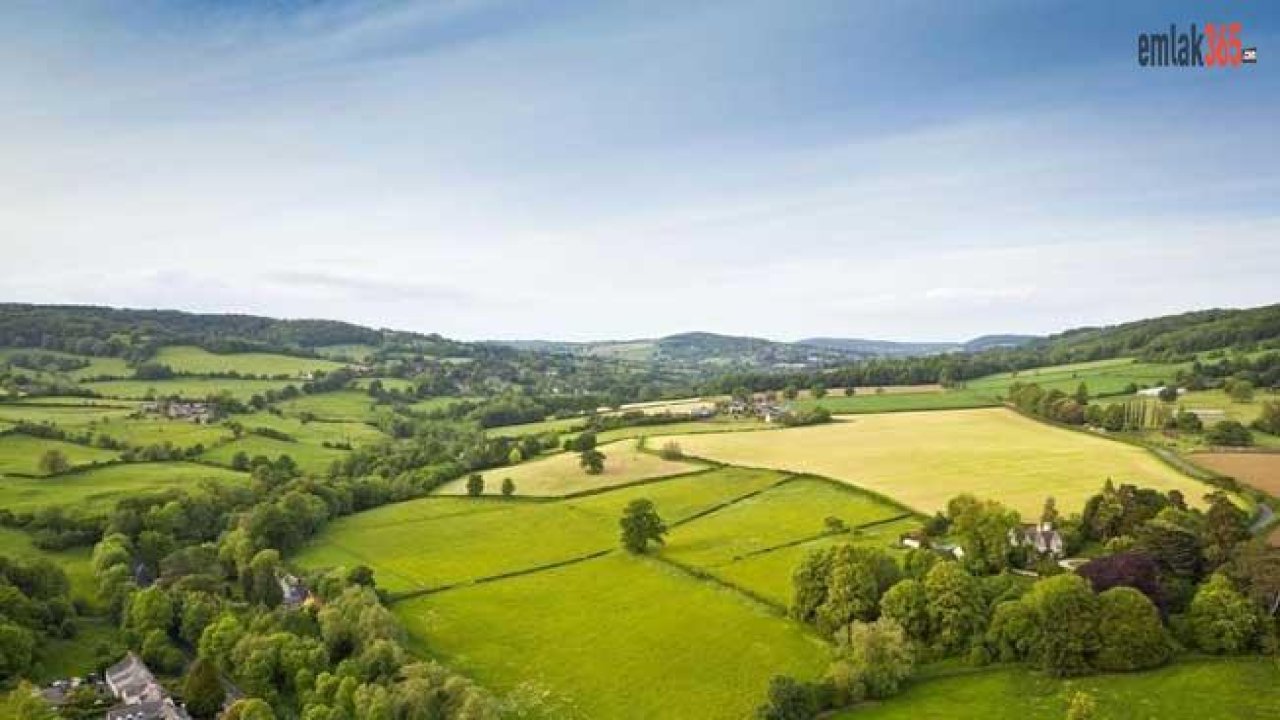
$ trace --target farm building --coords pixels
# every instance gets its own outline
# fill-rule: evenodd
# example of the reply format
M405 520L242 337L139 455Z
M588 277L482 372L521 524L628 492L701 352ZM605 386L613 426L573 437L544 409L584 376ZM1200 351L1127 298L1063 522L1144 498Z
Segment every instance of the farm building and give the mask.
M1165 390L1165 386L1159 386L1155 387L1142 389L1137 392L1137 395L1143 397L1157 397ZM1178 395L1182 395L1187 392L1185 388L1177 388L1176 390Z

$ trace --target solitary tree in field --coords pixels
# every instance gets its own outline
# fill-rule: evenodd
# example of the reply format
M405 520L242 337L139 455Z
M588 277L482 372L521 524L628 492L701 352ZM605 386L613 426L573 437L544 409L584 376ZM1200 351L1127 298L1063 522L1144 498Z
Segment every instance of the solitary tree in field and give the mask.
M484 491L484 482L483 478L480 474L474 473L468 476L466 486L468 494L473 497L480 496Z
M39 462L39 469L42 474L50 475L59 473L70 469L71 465L64 453L56 449L50 449L43 454Z
M622 546L630 552L640 554L646 552L649 540L661 545L665 543L664 539L667 529L651 500L640 498L632 501L627 505L620 521Z
M514 482L509 476L502 481L501 490L503 496L510 496L514 494L516 487Z
M826 386L820 382L815 382L810 389L812 396L816 399L820 399L826 396L827 392Z
M582 451L580 458L580 465L587 474L594 475L598 475L604 471L604 462L606 458L605 454L594 448L592 448Z
M1237 379L1228 381L1224 386L1232 400L1237 403L1247 403L1252 401L1254 394L1254 387L1252 383L1246 380Z
M678 460L683 458L683 452L681 446L674 441L667 441L662 447L659 452L660 457L666 460Z

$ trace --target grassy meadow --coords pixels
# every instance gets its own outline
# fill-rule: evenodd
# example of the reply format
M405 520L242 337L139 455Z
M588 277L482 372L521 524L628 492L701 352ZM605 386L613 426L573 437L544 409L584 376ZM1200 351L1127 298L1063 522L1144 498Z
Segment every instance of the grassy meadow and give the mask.
M830 657L826 645L795 623L779 617L736 592L699 581L658 561L619 553L539 573L440 593L392 605L417 646L498 691L541 701L536 717L564 719L589 718L687 718L736 720L750 715L772 675L781 673L809 679L820 673Z
M1112 359L1045 367L998 374L967 381L964 386L969 391L992 396L1006 396L1009 386L1016 382L1035 383L1046 389L1057 389L1067 393L1074 393L1080 383L1085 383L1092 397L1123 394L1126 387L1131 384L1141 387L1150 387L1172 381L1176 370L1187 368L1190 364L1162 364L1138 362L1131 358Z
M324 359L297 357L279 354L254 352L244 353L216 354L195 346L169 346L160 349L151 361L166 365L176 372L195 375L222 374L232 372L261 376L281 376L300 377L312 371L329 371L344 367L343 363Z
M1059 720L1065 716L1069 694L1080 690L1093 695L1097 703L1097 720L1260 720L1280 716L1280 664L1273 658L1246 657L1185 660L1161 669L1129 674L1102 675L1063 680L1051 678L1023 668L997 668L914 682L902 694L879 704L872 704L834 716L839 720L919 720L923 718L949 718L955 720Z
M117 458L119 453L109 450L105 450L56 440L37 438L20 434L11 433L0 437L0 476L15 474L34 476L45 475L39 466L42 457L46 452L55 451L61 452L72 467L108 462ZM0 495L4 489L0 487Z
M830 394L820 399L799 399L794 403L797 408L804 409L822 407L835 414L855 414L957 409L988 407L998 404L993 396L972 390L952 390L944 392L931 391L921 392L886 392L882 394L856 394L852 396Z
M14 511L32 511L44 506L67 506L105 512L123 497L173 487L192 487L204 480L223 482L247 482L248 476L231 470L184 462L149 462L145 463L117 463L73 472L50 478L5 478L0 485L0 506Z
M207 448L232 438L232 432L223 425L208 425L182 420L173 420L157 417L139 418L117 418L95 423L92 427L96 435L107 436L132 446L141 446L168 443L180 448L187 448L199 445Z
M287 415L296 417L308 415L321 420L364 423L374 421L379 414L390 410L390 406L379 405L368 393L352 390L340 391L301 396L279 403L278 407Z
M315 474L322 474L327 472L333 461L342 459L348 452L344 450L324 447L322 445L279 440L258 435L248 434L240 438L220 445L204 453L199 457L203 461L229 467L238 453L243 452L250 458L264 456L274 460L283 455L289 455L304 472Z
M687 454L732 464L827 476L888 496L920 512L931 513L944 507L949 499L963 492L994 498L1030 517L1038 513L1046 496L1053 495L1064 512L1075 511L1111 477L1117 482L1132 482L1165 490L1180 489L1194 502L1212 489L1179 473L1143 449L1039 423L1002 408L938 412L861 415L830 424L790 429L771 433L692 435L675 437Z
M97 422L118 418L123 418L135 412L135 408L99 405L50 403L46 404L22 403L2 403L0 407L0 420L14 423L21 421L36 423L51 423L68 430L78 430L83 429Z
M291 384L298 385L297 381L192 377L163 380L115 380L83 383L85 387L107 398L142 399L175 396L193 400L201 400L207 397L225 393L242 401L248 401L252 396L262 394L269 390L280 390Z
M284 433L299 442L321 445L326 442L356 446L386 439L386 435L371 425L357 422L304 422L295 417L279 416L265 411L251 414L236 416L232 418L248 430L256 428L264 428Z
M589 475L580 466L578 453L565 452L513 466L485 471L482 475L486 483L486 493L498 494L503 479L510 478L515 484L517 493L523 496L562 496L578 492L616 486L649 479L679 474L699 469L703 465L689 462L665 460L655 454L641 451L635 441L620 441L599 446L599 450L606 455L604 471L597 475ZM441 487L437 492L441 494L466 494L466 477L455 480Z
M299 565L310 568L367 564L375 569L379 586L396 593L467 582L485 577L542 566L617 547L617 520L627 502L639 497L651 498L666 521L675 522L778 483L783 477L777 473L726 468L569 500L545 502L436 496L383 507L337 520L296 557Z

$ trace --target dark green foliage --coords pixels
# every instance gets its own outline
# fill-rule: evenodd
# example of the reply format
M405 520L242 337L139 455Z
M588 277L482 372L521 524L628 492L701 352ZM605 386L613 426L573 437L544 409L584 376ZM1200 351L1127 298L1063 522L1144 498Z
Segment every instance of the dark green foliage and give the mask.
M664 536L668 531L651 500L639 498L630 502L624 510L623 517L619 520L621 531L621 541L624 548L633 553L641 554L647 551L648 543L651 541L661 545L665 543Z
M1223 420L1215 423L1204 433L1205 441L1212 445L1227 446L1248 446L1253 444L1252 436L1248 429L1238 421L1230 420Z
M1215 654L1237 654L1252 648L1257 640L1261 625L1257 610L1249 600L1236 591L1229 580L1224 575L1215 575L1199 589L1191 603L1187 618L1191 639L1197 648L1204 652Z
M811 552L793 574L794 597L791 612L798 620L815 624L821 632L828 635L856 620L870 621L878 617L880 597L901 578L896 561L882 550L842 544Z
M579 463L582 468L587 474L594 475L603 473L606 455L594 447L581 452Z
M226 696L216 668L212 663L202 658L198 658L190 665L183 683L183 699L190 714L199 719L213 718L220 709Z
M1157 609L1146 596L1137 590L1127 587L1115 587L1098 595L1098 625L1099 645L1094 664L1098 670L1114 672L1149 669L1166 663L1171 655L1171 642L1163 626Z
M473 473L468 476L466 484L467 495L477 497L483 494L485 486L483 477L477 473Z
M757 709L756 716L759 720L812 720L818 709L813 690L801 682L786 676L776 676L771 681L768 689L766 703Z
M1011 548L1008 538L1011 530L1019 526L1020 520L1017 513L992 500L980 500L968 494L955 497L949 502L947 513L951 523L951 532L964 551L963 563L970 571L980 574L997 573L1009 567Z
M510 497L515 493L516 489L514 481L509 477L503 479L501 486L501 492L504 497Z

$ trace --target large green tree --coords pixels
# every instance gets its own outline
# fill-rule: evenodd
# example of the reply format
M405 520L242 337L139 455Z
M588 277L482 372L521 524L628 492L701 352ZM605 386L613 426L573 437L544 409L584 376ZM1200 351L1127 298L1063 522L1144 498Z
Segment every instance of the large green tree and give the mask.
M1131 671L1156 667L1167 662L1171 654L1171 641L1163 626L1158 610L1143 593L1133 588L1121 586L1105 591L1098 596L1099 621L1098 626L1099 646L1095 662L1096 669L1107 671Z
M650 540L660 545L665 543L664 537L667 529L651 499L639 498L631 501L626 507L619 522L621 530L621 540L623 547L630 552L640 554L646 552Z
M1234 654L1243 652L1251 647L1256 640L1261 626L1257 610L1249 600L1235 590L1231 583L1224 575L1217 574L1200 587L1191 603L1187 616L1189 631L1194 644L1202 651L1214 654Z
M938 651L944 654L951 654L966 650L973 639L984 629L986 609L981 588L977 580L956 563L944 562L936 565L928 572L923 583L928 605L929 640Z
M217 668L210 662L202 658L197 658L189 667L183 683L183 696L188 711L196 718L212 718L220 710L225 698L225 691L221 682Z

